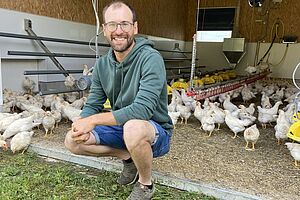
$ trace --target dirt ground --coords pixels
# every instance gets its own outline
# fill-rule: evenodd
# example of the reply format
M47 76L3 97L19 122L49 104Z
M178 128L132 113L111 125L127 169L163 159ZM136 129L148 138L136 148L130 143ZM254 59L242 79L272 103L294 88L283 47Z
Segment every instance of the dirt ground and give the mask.
M171 150L168 155L155 161L155 169L174 176L202 182L255 195L266 199L279 200L277 199L295 200L300 198L300 192L299 188L300 178L299 170L293 166L293 159L285 145L277 145L277 141L274 135L274 128L260 129L260 137L256 145L256 151L249 151L245 150L245 142L241 133L239 138L232 139L233 134L226 125L222 126L221 130L217 132L213 132L212 136L208 138L206 133L198 129L200 125L196 118L192 118L189 125L178 125L173 136Z

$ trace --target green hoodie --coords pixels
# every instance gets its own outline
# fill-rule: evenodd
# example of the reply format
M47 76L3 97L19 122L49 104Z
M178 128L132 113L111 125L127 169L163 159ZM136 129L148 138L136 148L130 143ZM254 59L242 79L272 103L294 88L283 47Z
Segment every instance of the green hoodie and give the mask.
M86 117L101 112L103 109L103 105L108 97L112 108L112 113L119 125L123 125L128 121L132 119L152 120L158 123L170 134L172 134L173 126L167 110L167 88L165 67L163 59L159 53L159 52L152 48L154 44L150 41L142 38L135 38L135 44L132 50L122 62L118 63L115 58L112 47L106 55L101 57L94 68L92 76L92 83L89 96L81 114L82 117Z

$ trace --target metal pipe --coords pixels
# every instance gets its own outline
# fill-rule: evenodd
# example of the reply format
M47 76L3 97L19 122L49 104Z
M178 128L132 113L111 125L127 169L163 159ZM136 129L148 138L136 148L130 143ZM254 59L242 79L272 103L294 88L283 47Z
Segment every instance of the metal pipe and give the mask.
M190 51L182 51L168 50L159 49L155 48L157 51L164 52L177 53L183 53L192 54L192 52Z
M83 58L95 58L95 55L91 55L77 54L73 54L57 53L49 53L37 52L33 52L17 51L8 51L8 55L12 55L29 56L38 56L55 57L66 57Z
M164 58L164 61L190 61L193 59L189 58ZM195 60L197 60L196 58Z
M83 70L30 70L28 71L24 71L24 75L39 75L54 74L65 74L66 72L71 74L78 73L83 73Z
M25 24L25 30L29 35L37 37L37 36L32 29L32 27L31 20L27 19L24 20ZM63 74L65 77L69 76L69 75L62 65L60 63L55 57L49 57L52 61L57 67L59 69L65 71L65 73ZM51 53L51 52L42 41L43 40L36 40L36 43L47 53Z
M200 0L198 0L197 3L197 11L196 20L195 35L194 33L193 38L192 55L191 66L190 81L189 90L192 91L193 89L193 81L195 73L195 68L196 54L197 50L196 52L196 46L197 36L199 21L200 4Z
M52 42L67 43L72 44L87 45L91 45L95 46L95 43L91 43L83 41L70 40L64 39L54 38L46 37L34 36L28 35L16 34L10 33L0 32L0 36L3 37L7 37L23 39L40 40ZM99 46L107 47L111 47L110 46L109 44L102 43L98 43Z

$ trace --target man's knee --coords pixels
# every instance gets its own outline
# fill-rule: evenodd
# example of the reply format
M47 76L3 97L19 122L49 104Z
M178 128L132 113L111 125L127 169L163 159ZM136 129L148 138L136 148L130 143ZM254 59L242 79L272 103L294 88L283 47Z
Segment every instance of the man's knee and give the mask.
M147 121L143 120L130 120L124 124L124 134L123 132L124 141L128 150L130 151L130 149L135 148L137 145L144 144L144 142L151 144L152 141L155 136L155 131L151 124Z
M80 154L79 144L74 141L71 137L70 132L68 132L65 138L64 144L67 149L71 152L75 154Z

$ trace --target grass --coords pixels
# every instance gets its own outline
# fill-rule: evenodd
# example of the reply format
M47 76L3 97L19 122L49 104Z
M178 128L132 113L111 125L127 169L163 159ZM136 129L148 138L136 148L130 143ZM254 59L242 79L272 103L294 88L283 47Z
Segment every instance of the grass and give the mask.
M102 200L120 200L125 199L131 192L132 186L121 186L116 183L117 174L110 172L102 171L62 162L46 162L45 160L33 153L28 152L24 154L13 155L9 150L5 152L0 150L0 200L7 200L45 199L58 200ZM174 189L156 184L156 192L153 200L166 199L207 200L212 200L216 198L203 195Z

